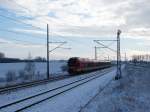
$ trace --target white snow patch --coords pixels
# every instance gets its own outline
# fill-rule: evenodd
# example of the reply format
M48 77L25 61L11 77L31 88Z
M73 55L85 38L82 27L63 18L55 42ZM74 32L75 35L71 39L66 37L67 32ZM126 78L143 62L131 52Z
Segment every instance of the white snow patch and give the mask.
M7 76L5 76L8 71L15 71L17 73L20 71L18 70L23 70L26 64L27 63L22 62L24 63L0 63L0 75L1 79L3 76L3 78ZM50 73L53 74L57 74L62 73L61 67L64 65L67 65L67 63L63 61L64 62L58 61L51 61L50 64ZM35 64L35 70L36 74L39 70L40 74L46 75L46 69L47 67L46 62L34 62Z
M64 93L46 101L32 107L24 111L27 112L76 112L80 111L81 108L92 98L107 84L108 84L108 82L112 80L116 74L116 70L114 68L113 71L110 72L105 75L102 76L87 83L83 84L83 85L71 90Z
M88 76L92 76L93 74L100 73L109 69L113 69L114 68L109 68L104 70L103 70L90 73L89 73L85 75L81 75L67 79L62 80L48 83L43 85L35 86L36 87L27 88L20 90L12 92L5 94L1 94L0 97L0 106L5 105L12 102L17 101L17 100L25 98L36 94L41 93L45 91L50 90L54 88L60 87L60 86L68 84L74 81L76 81L80 79L84 78Z

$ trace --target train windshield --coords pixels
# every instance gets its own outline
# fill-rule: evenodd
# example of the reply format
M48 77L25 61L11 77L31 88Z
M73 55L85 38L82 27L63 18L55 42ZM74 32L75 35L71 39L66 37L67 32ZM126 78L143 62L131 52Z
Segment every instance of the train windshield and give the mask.
M75 58L71 58L73 59L69 59L68 64L69 66L73 66L78 65L78 60Z

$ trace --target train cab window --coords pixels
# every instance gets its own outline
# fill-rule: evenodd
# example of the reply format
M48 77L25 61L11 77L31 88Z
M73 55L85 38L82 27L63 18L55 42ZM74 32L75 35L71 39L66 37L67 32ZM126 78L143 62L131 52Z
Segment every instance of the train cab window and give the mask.
M73 58L69 60L68 63L69 66L79 66L80 65L79 61L75 58Z

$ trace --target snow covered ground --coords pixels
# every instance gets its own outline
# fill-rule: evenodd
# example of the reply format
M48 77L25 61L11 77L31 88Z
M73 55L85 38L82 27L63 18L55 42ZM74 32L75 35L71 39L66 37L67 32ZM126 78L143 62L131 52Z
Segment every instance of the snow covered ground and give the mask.
M110 97L111 96L117 98L118 92L122 91L120 90L116 90L119 88L119 89L123 87L121 85L120 87L121 81L121 80L126 79L125 77L131 75L124 75L126 74L130 74L131 72L128 73L127 68L126 66L125 70L123 65L122 69L124 69L123 73L123 77L122 79L117 81L113 80L115 75L116 75L116 68L114 67L110 69L112 70L108 73L100 77L73 89L52 98L25 110L23 111L28 112L93 112L102 110L102 112L109 112L109 109L108 111L106 110L110 108L109 107L108 105L110 105L114 108L115 103L120 102L120 105L124 106L121 101L119 102L118 99L115 102L111 101L112 99L113 98L109 99ZM70 82L70 81L74 81L82 78L87 76L87 75L100 74L105 71L109 71L105 69L105 70L93 72L86 75L84 75L79 76L68 79L58 81L50 83L45 85L41 85L36 87L29 88L6 94L0 95L0 104L1 106L11 102L15 101L33 94L39 93L43 91L57 87L63 84L66 84ZM99 103L103 106L100 109L99 106L98 107ZM112 88L115 86L117 86L117 89L114 89ZM110 112L113 112L112 111L113 109L111 107ZM102 89L107 86L109 88ZM112 90L113 89L113 93L109 90ZM120 112L120 110L118 111L117 109L117 112ZM101 96L100 98L97 96ZM125 80L124 83L126 83ZM109 95L110 95L110 96L106 96ZM109 87L108 85L109 83ZM107 92L108 90L108 94Z
M43 79L47 77L46 73L47 71L47 66L46 62L35 62L31 64L34 64L34 75L31 73L25 74L27 76L28 75L32 76L32 78L30 77L27 79L24 78L23 75L22 71L24 71L24 74L25 72L25 67L29 66L28 64L30 63L0 63L0 87L9 86L7 85L12 85L24 82L30 82L28 81ZM64 75L68 74L67 71L63 71L62 68L63 66L67 67L67 61L53 60L54 61L50 61L50 77L56 77L54 76ZM10 75L7 74L9 73ZM10 79L9 81L7 80Z
M81 112L150 112L150 70L150 66L140 67L143 65L137 66L129 65L125 67L123 74L123 78L120 80L116 81L112 81L112 83L101 93L96 96Z
M0 97L0 106L5 105L12 102L17 101L17 100L25 98L30 96L44 92L48 90L50 90L54 88L60 87L60 86L68 84L74 81L75 81L79 80L88 76L93 76L93 74L95 74L107 71L108 70L114 69L115 68L111 68L103 70L90 73L89 73L85 75L81 75L74 77L70 77L72 78L62 80L49 83L48 83L44 85L35 86L30 88L26 88L21 90L9 92L10 93L1 94Z
M39 104L25 110L25 112L150 112L150 71L149 66L136 66L127 64L129 65L123 66L122 78L119 80L112 80L116 74L116 69L113 68L112 71L106 74L83 85L54 97ZM70 79L66 79L62 81L59 81L36 87L32 88L28 88L17 92L13 92L9 94L5 94L0 96L0 103L1 105L6 104L10 102L26 96L34 94L38 92L59 86L59 85L68 83L71 81L79 79L83 77L85 77L85 75L81 75L83 76L74 77ZM96 72L90 73L87 75L92 75L95 73L99 73L100 75L102 71L98 71ZM103 89L109 82L109 85L103 91Z
M113 79L116 73L116 69L113 69L113 70L105 75L102 76L89 82L82 85L83 86L76 87L76 88L61 94L41 103L30 108L24 111L27 112L79 112L86 103L91 99L100 91ZM99 74L101 74L100 72Z
M19 71L24 69L26 64L27 63L0 63L0 78L4 78L6 77L6 73L9 71L15 71L16 73L16 75ZM50 64L50 73L53 74L57 74L62 73L62 69L60 68L64 65L67 65L67 61L61 61L57 60L59 61L55 60L57 61L51 61ZM35 70L36 74L38 71L39 73L44 75L45 73L46 75L46 63L44 62L36 62L34 63L35 65Z

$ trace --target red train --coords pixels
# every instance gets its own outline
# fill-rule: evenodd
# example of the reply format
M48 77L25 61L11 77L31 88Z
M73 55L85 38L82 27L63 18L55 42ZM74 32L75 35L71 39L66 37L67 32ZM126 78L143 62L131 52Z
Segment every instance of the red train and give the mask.
M89 72L92 71L106 68L111 67L111 62L101 62L87 59L83 58L73 57L72 59L71 57L68 61L68 71L71 75L85 72Z

